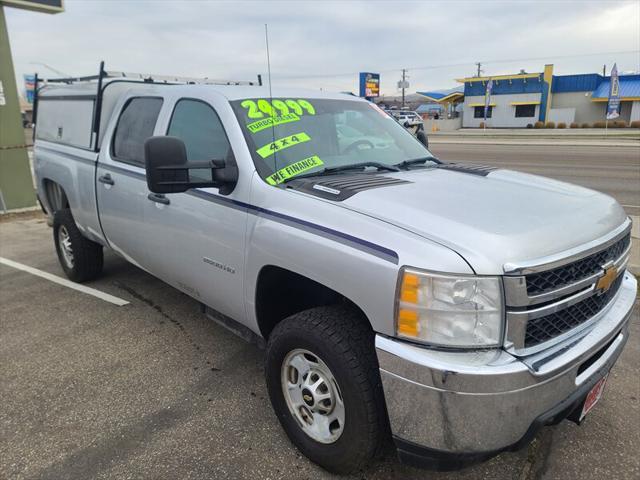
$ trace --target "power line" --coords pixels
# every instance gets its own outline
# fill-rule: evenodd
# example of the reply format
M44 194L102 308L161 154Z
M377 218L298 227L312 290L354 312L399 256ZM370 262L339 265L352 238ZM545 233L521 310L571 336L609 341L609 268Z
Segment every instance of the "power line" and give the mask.
M559 59L574 58L609 55L635 54L640 53L640 50L628 50L624 51L615 51L579 54L555 55L551 55L539 57L534 57L511 59L503 59L485 60L480 62L484 67L488 64L513 63L519 62L547 60L551 59L555 60ZM346 72L344 73L333 73L302 75L288 75L278 76L279 79L307 79L337 77L343 77L356 75L360 72ZM475 65L479 62L467 61L467 62L454 63L407 67L406 70L432 70L444 68L461 67ZM375 70L379 73L390 73L402 71L402 68L393 68L395 69Z

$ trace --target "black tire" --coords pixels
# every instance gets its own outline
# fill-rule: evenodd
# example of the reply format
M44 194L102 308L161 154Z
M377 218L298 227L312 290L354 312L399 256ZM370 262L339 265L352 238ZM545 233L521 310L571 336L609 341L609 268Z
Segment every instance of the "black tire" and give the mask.
M53 220L53 233L56 250L60 264L68 278L73 281L80 283L94 279L101 274L103 267L103 246L85 238L81 233L74 220L70 209L63 209L55 212ZM61 243L60 234L61 229L67 232L73 256L71 263L66 260Z
M311 460L331 472L344 474L362 469L382 448L387 437L387 417L382 388L374 346L374 334L366 320L355 310L343 305L313 308L296 314L280 322L270 335L267 347L265 374L269 393L273 407L286 433L297 448ZM303 431L298 420L291 413L284 396L281 379L281 369L286 356L295 349L305 349L315 354L327 365L338 384L344 404L345 420L342 433L334 443L319 443Z

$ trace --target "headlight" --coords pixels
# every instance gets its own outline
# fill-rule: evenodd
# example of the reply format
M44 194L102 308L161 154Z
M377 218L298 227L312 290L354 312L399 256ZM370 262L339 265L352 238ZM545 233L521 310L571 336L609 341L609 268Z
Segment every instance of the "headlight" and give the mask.
M432 273L411 269L403 269L400 274L400 285L396 308L396 332L398 336L436 346L482 348L495 347L501 344L503 329L503 297L500 277L456 276Z

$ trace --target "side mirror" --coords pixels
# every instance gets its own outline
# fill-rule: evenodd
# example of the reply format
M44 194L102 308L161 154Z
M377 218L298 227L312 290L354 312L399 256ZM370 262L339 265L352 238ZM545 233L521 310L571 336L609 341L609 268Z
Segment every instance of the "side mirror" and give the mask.
M238 177L237 166L227 166L225 160L214 160L198 162L189 162L187 158L186 147L183 141L177 137L167 136L149 137L144 144L144 152L147 184L150 191L159 194L184 192L192 188L205 187L220 187L220 194L226 194L233 190ZM192 174L189 170L198 170Z
M419 129L416 133L416 137L418 141L428 148L428 139L423 129Z

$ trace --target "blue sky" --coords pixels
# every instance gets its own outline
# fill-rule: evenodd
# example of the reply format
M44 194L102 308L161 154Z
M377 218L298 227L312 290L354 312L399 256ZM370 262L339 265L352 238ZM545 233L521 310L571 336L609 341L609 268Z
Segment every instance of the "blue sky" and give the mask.
M65 0L66 11L57 16L5 8L16 72L19 76L36 71L47 76L56 75L35 62L45 63L58 70L74 75L93 74L102 58L112 70L237 79L254 79L257 73L266 74L264 23L269 25L272 76L275 83L338 91L357 91L357 71L380 72L382 93L395 96L401 68L409 69L410 91L453 87L454 79L475 74L475 61L484 61L483 71L487 75L513 73L523 69L532 72L541 71L545 63L554 63L556 74L600 72L604 63L610 68L615 61L620 71L640 70L640 1L587 0L579 1L521 0L501 1L259 1L184 1Z

